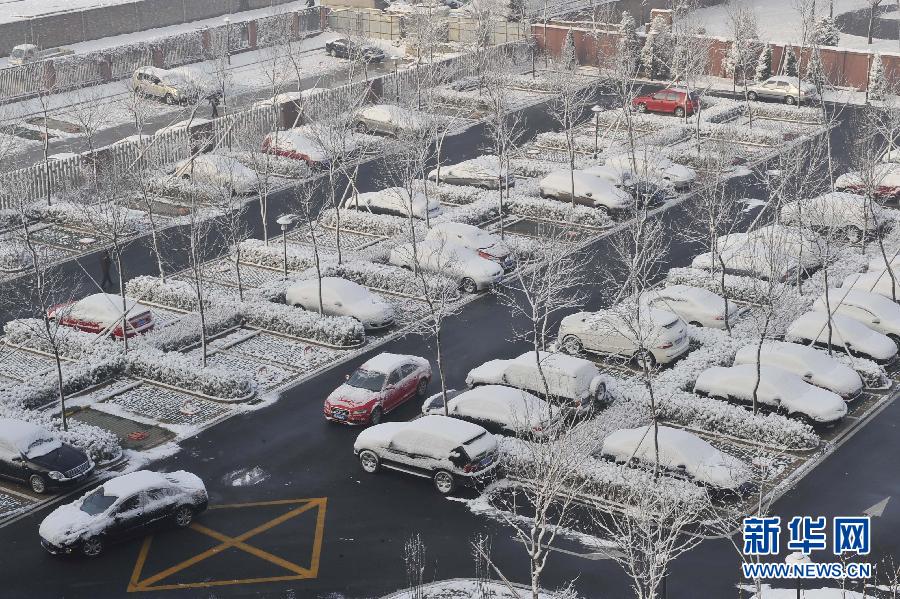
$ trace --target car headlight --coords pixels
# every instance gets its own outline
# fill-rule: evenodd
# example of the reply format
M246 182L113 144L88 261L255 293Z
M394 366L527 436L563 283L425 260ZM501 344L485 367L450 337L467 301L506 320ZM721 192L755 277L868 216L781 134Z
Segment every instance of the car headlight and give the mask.
M48 473L49 478L53 479L54 480L62 480L64 477L62 473L58 471L52 471Z

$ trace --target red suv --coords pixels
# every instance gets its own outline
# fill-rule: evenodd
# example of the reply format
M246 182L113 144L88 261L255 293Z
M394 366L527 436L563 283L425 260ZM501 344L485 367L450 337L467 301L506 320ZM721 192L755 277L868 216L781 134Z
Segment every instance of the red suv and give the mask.
M327 420L341 423L358 425L378 424L384 415L414 397L424 398L432 375L431 367L427 360L416 356L382 353L370 359L347 377L347 381L329 395L324 404L324 415Z
M689 116L699 110L699 95L682 88L671 87L661 90L652 94L639 96L632 100L632 106L640 112L650 111L673 114L678 117Z

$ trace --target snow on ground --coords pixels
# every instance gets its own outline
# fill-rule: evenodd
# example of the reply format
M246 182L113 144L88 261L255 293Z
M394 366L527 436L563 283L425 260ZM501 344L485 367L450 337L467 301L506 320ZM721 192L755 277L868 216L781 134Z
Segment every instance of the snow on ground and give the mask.
M802 590L801 599L861 599L872 596L849 590L843 590L839 588L820 588ZM782 589L772 588L767 584L763 584L761 594L755 595L750 599L795 599L797 596L796 588ZM748 591L752 592L756 589L749 585L742 585L741 588Z
M506 585L499 581L468 579L453 579L425 584L420 595L413 589L407 589L393 593L381 599L413 599L417 597L424 599L518 599L525 596L531 597L530 590L520 585L514 585L515 592L511 591ZM572 595L547 591L542 591L539 599L559 599L563 597L572 597Z
M778 0L753 0L745 3L752 6L757 20L758 31L760 38L775 42L799 44L801 40L801 21L799 12L795 8L795 3ZM724 2L713 6L701 8L693 12L698 24L706 28L707 34L729 38L734 38L729 12L729 4ZM866 38L842 33L839 46L849 48L896 52L900 49L896 40L873 40L873 44L869 46ZM865 9L868 4L867 0L834 0L834 15ZM819 3L820 16L827 15L827 3Z

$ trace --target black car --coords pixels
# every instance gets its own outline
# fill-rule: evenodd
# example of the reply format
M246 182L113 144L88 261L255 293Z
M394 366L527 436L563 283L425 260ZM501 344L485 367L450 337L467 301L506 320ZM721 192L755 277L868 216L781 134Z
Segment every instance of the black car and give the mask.
M52 433L34 424L18 420L0 418L0 477L29 485L35 493L44 493L49 489L76 485L88 477L94 471L94 464L84 452L60 441Z
M328 54L334 57L345 58L353 60L362 60L366 62L379 62L385 60L385 54L383 50L375 46L353 42L346 38L340 38L326 43L325 49Z
M97 557L106 546L115 542L145 535L160 526L166 524L184 529L191 524L195 516L207 508L208 498L204 483L196 475L183 471L160 473L142 470L130 473L111 479L74 502L58 507L43 520L39 529L42 546L51 554L81 553L89 557Z
M661 205L671 197L670 190L651 181L641 179L624 186L625 191L629 192L641 206L652 206Z

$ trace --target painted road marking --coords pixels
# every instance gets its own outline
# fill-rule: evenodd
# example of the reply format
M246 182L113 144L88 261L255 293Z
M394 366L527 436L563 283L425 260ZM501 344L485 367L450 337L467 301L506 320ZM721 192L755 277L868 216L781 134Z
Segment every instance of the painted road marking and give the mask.
M157 573L142 579L143 571L152 544L153 536L147 537L141 547L128 587L128 592L151 591L261 583L316 578L318 573L323 536L327 497L227 504L211 506L209 510L242 509L257 507L287 505L299 506L246 532L234 537L222 533L197 523L191 523L190 529L216 540L219 544ZM156 584L172 576L225 551L234 548L289 571L290 575L224 580L211 580L174 584ZM316 510L316 523L309 566L302 566L251 545L247 541L255 536L278 526L312 510Z

